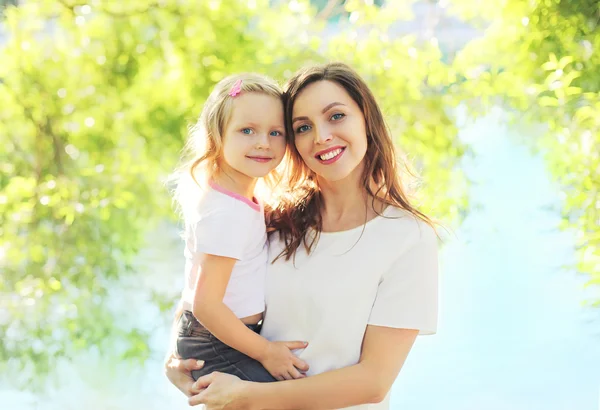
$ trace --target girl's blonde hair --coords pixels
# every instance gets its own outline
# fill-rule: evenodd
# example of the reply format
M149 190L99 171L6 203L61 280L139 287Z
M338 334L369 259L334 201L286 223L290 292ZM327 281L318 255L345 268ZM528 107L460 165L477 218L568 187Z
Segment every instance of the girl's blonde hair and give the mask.
M198 120L190 129L190 135L184 148L181 163L170 179L170 182L174 184L174 199L181 208L186 201L190 185L203 186L207 180L214 176L218 168L218 161L222 154L223 148L223 133L231 118L233 107L233 101L238 94L234 96L230 95L235 84L240 81L239 93L244 93L252 92L270 95L283 101L283 92L278 83L270 78L256 73L242 73L229 76L217 83L208 97ZM199 181L198 176L202 177Z

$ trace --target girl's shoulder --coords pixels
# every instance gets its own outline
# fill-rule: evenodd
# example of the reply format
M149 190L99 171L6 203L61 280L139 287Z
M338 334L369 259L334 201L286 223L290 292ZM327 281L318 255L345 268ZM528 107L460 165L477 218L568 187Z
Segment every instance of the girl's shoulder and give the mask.
M220 194L210 189L203 190L199 188L197 190L191 191L189 196L182 206L183 215L186 222L193 223L203 218L212 217L219 217L226 218L239 216L240 214L236 201L226 196Z

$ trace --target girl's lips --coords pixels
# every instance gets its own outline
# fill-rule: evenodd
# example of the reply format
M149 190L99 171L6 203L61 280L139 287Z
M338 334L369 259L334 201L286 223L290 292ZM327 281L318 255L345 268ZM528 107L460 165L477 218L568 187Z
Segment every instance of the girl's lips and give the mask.
M269 157L253 156L248 156L246 157L257 162L264 163L269 162L274 158Z

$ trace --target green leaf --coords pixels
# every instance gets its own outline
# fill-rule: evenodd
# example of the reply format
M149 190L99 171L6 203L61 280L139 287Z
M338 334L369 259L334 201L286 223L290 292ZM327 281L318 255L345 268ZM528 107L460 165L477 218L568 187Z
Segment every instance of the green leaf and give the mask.
M538 102L540 106L547 107L555 107L559 106L559 102L557 98L552 97L548 96L542 96L538 98Z

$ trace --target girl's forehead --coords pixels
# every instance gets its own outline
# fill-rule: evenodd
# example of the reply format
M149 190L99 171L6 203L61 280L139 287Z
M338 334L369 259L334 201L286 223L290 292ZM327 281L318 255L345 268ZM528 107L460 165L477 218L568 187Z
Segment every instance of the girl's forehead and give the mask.
M268 121L282 121L283 117L283 104L279 98L267 94L253 93L243 93L236 97L233 103L231 115L231 120L235 122L240 122L249 121L253 122Z

